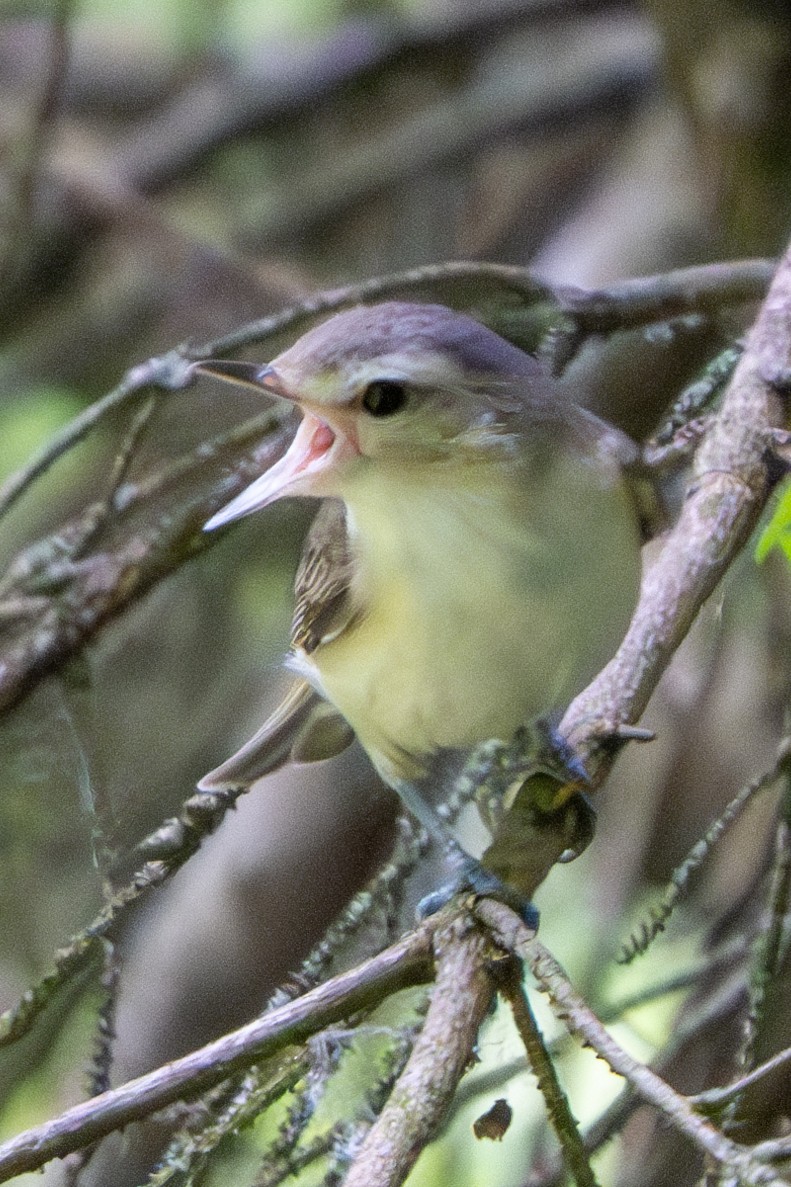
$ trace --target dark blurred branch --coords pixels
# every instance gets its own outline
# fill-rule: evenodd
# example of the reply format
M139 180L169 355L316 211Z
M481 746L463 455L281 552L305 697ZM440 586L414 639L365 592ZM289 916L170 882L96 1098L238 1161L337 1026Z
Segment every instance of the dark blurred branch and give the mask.
M92 171L80 166L78 175L38 177L36 235L25 237L19 268L0 285L0 309L7 324L18 324L23 311L64 279L64 261L85 250L99 230L119 225L124 208L141 209L144 199L193 174L210 155L246 136L291 130L323 101L342 107L342 92L358 88L368 103L373 80L388 82L395 93L404 70L418 70L435 85L426 92L448 91L448 73L454 74L451 98L421 103L422 112L410 120L401 106L359 152L351 143L343 154L332 149L313 165L309 153L290 153L287 187L267 194L255 235L287 235L352 205L393 178L403 185L422 164L465 159L501 134L530 127L540 129L560 119L587 120L597 108L610 114L633 105L657 76L657 41L644 17L619 0L536 0L535 4L506 0L452 16L433 26L385 25L374 20L350 22L322 43L300 48L264 46L247 67L207 58L196 81L194 65L188 81L172 100L145 117ZM559 56L557 69L494 70L494 85L481 84L479 62L500 36L521 25L540 36L545 21L554 23L548 35L551 45L554 27L570 48Z
M551 72L527 69L497 72L481 82L476 77L447 96L427 103L414 113L404 112L397 122L357 137L342 154L322 154L315 162L296 160L281 184L269 194L242 241L252 248L303 231L393 185L402 184L439 163L466 160L482 146L512 134L535 134L549 125L589 121L605 110L612 116L646 91L657 70L655 37L639 14L623 12L580 19L574 31L585 51L579 54L557 54Z
M155 118L141 120L116 150L114 171L134 188L151 194L200 166L208 154L244 136L268 130L334 99L343 88L369 86L386 70L407 67L413 72L441 56L443 63L479 55L482 48L504 34L548 20L579 19L603 10L637 25L625 5L606 0L501 0L496 4L457 10L445 9L439 22L409 22L360 17L340 25L313 45L263 45L246 66L215 60L198 80L189 82ZM622 74L622 83L642 90L653 71L630 55L631 70ZM435 154L440 146L426 142L425 149ZM612 35L613 61L617 61L616 36Z
M23 162L18 175L10 228L6 236L6 269L15 272L22 260L24 248L30 238L36 222L35 204L38 182L53 133L69 64L70 48L70 29L75 7L74 0L56 0L53 17L48 27L49 45L44 55L47 66L40 95L33 116L31 129L25 141Z

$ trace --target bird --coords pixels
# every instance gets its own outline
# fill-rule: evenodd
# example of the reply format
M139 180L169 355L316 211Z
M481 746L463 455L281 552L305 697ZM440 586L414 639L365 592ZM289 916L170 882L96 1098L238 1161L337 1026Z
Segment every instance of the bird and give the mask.
M206 358L195 363L197 371L288 401L301 412L301 422L285 455L213 516L204 526L210 532L287 497L320 499L297 573L288 668L293 682L281 704L248 743L199 782L201 791L244 788L284 763L332 757L356 736L379 774L434 837L453 844L433 805L444 757L464 755L491 738L506 742L524 725L553 718L613 655L625 632L637 599L646 505L637 446L626 434L574 403L540 357L527 353L471 316L438 304L388 301L347 308L314 326L269 363Z

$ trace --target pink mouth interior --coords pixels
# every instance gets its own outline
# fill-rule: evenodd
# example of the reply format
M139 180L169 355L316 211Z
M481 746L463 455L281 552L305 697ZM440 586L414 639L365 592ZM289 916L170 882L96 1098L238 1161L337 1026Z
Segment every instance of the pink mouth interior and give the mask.
M328 452L335 440L335 432L324 422L318 420L312 433L306 450L300 462L296 472L301 472Z

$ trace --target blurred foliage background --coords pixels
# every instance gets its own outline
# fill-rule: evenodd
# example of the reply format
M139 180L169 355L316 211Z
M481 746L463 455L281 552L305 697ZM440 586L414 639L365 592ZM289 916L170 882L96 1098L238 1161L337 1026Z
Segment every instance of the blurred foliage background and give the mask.
M58 428L119 380L129 366L186 340L211 338L315 290L446 258L487 259L529 265L552 282L596 286L689 263L780 252L791 228L791 18L785 0L138 0L2 1L0 25L0 477L9 474ZM309 509L287 504L240 526L107 627L77 661L42 683L0 718L0 1001L10 1005L102 902L102 878L94 858L96 801L114 825L113 846L126 850L189 796L195 780L251 732L278 693L278 661L286 644L293 573ZM652 965L623 973L611 961L638 910L740 785L771 761L788 699L789 579L781 559L771 555L759 570L746 555L682 648L646 718L659 740L625 756L601 800L597 841L575 865L556 870L542 892L543 936L600 1008L668 970L699 969L692 1000L678 992L624 1018L620 1034L647 1057L687 1020L668 1073L691 1091L729 1077L746 996L744 949L759 922L774 802L759 801L714 856ZM245 1021L304 954L388 847L395 810L357 753L334 765L279 777L244 800L200 854L129 923L124 938L114 1079L119 1081ZM501 1145L473 1140L469 1123L506 1089L498 1068L510 1067L513 1039L497 1018L481 1039L480 1095L469 1092L446 1137L418 1163L414 1183L526 1185L551 1161L540 1101L524 1068L506 1087L516 1119ZM717 321L689 319L668 331L598 342L575 378L579 393L637 436L649 432L672 393L749 318L747 309ZM80 986L0 1061L0 1129L5 1136L80 1098L98 992ZM2 562L101 492L125 424L119 416L66 456L4 519ZM251 396L203 384L161 404L132 462L137 477L251 413ZM681 1142L640 1111L603 1156L606 1183L692 1184L700 1171ZM145 1181L167 1122L108 1141L81 1172L50 1166L44 1182L124 1187ZM613 1087L572 1054L564 1066L577 1116L590 1122ZM256 1157L248 1136L210 1182L249 1182ZM781 1076L752 1122L773 1133L791 1089ZM787 1045L781 1009L773 1046ZM719 1013L695 1015L716 993Z

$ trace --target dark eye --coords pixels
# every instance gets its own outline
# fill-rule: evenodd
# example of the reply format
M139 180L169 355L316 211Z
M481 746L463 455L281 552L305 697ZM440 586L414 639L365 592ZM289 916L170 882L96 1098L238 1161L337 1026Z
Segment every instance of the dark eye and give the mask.
M362 399L362 405L369 414L375 417L387 417L397 412L405 406L407 399L407 390L403 384L397 381L381 380L370 383L365 389Z

